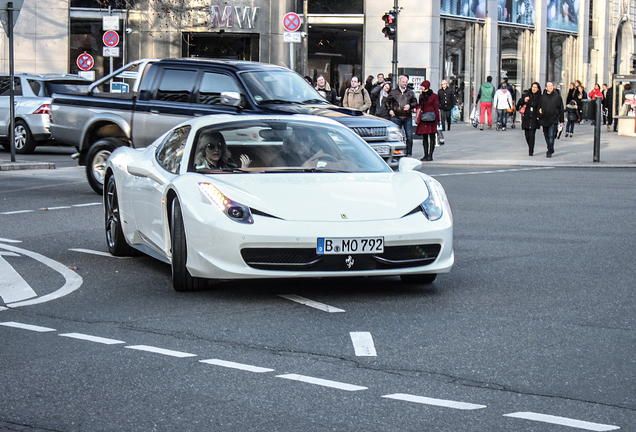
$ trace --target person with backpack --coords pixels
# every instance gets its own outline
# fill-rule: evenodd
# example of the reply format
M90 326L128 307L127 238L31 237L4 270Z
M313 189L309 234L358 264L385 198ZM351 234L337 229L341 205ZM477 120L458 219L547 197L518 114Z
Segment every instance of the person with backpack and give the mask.
M343 106L346 107L356 109L365 112L370 108L371 104L371 100L368 92L364 87L360 85L359 79L356 75L351 78L351 85L345 92L343 99Z

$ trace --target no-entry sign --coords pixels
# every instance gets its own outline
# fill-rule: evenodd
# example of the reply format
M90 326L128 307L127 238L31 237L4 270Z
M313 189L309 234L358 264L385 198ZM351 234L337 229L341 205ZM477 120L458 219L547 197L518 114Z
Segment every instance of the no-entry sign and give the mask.
M287 31L294 32L300 29L301 24L301 20L298 14L292 12L288 12L283 18L283 26Z
M94 60L92 56L85 51L84 53L79 55L77 59L77 65L81 70L86 71L90 70L94 65Z

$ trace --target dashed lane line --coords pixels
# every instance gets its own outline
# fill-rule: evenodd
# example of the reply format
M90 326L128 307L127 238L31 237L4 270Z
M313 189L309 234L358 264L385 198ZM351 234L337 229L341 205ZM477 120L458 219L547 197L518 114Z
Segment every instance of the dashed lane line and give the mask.
M546 423L599 432L618 430L619 426L596 423L563 417L530 412L517 412L502 415L508 417ZM474 410L487 408L487 406L469 403L401 393L397 393L381 396L384 398L461 410ZM361 386L297 374L282 374L274 377L348 391L357 391L365 390L369 388ZM199 362L225 367L259 373L273 372L274 369L260 367L217 359L207 359ZM124 346L126 348L155 353L176 357L194 357L198 355L144 345ZM67 333L58 335L66 337L111 345L126 343L122 341L78 333ZM37 332L53 332L57 329L16 322L10 321L6 322L0 322L0 326L22 329Z
M450 173L430 175L432 177L454 176L473 175L488 174L501 173L514 172L525 171L540 170L553 169L556 167L532 167L530 168L522 168L504 169L496 170L478 171L468 172Z
M181 358L192 357L198 356L196 354L192 354L183 352L170 350L151 346L143 345L137 345L135 346L127 346L124 348L149 352L169 356Z
M100 202L93 202L91 203L75 204L62 206L48 207L43 207L36 210L31 209L8 211L4 212L0 212L0 215L10 215L28 213L32 213L38 211L43 211L58 210L85 207L99 205L103 204Z
M398 394L393 394L382 396L384 398L399 400L416 403L463 410L473 410L487 408L487 406L456 401L432 398L407 394L397 393Z
M69 250L71 251L100 256L111 258L122 259L130 259L134 257L127 256L119 257L115 256L108 252L98 251L86 249L78 248L70 248Z
M56 329L45 327L27 324L10 321L8 322L4 322L0 323L0 325L8 327L16 328L21 329L37 332L52 332L56 331Z
M125 344L125 342L123 341L112 339L94 336L80 333L67 333L63 334L59 334L59 336L94 342L108 345L121 344Z
M553 424L593 431L611 431L621 429L618 426L601 424L578 420L562 417L531 412L516 412L518 413L505 414L502 416L529 420Z
M274 369L260 367L239 363L231 362L218 359L209 359L207 360L200 360L201 363L204 363L229 368L258 373L274 372Z
M366 390L369 388L340 382L323 379L307 376L295 374L285 374L283 375L276 375L277 378L280 378L298 381L306 383L348 391L357 391Z
M350 336L354 347L354 351L356 356L377 356L377 353L374 344L372 336L370 332L350 332Z
M321 303L296 295L290 294L285 295L278 295L281 297L289 300L295 302L320 310L331 313L344 312L346 310L341 309Z

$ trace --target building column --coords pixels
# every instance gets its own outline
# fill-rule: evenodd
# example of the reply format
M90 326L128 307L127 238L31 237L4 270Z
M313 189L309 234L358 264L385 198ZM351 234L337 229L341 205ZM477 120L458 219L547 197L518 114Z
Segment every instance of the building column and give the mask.
M535 12L535 30L534 59L535 57L533 75L543 88L547 79L547 7L547 0L537 0Z
M500 80L500 67L498 47L498 0L487 0L485 23L484 30L484 42L483 46L484 52L484 72L486 76L492 76L495 87L496 89Z

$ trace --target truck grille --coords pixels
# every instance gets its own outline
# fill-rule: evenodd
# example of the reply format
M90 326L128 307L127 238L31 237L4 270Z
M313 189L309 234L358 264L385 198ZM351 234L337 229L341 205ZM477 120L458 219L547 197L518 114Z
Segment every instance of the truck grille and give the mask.
M387 127L352 127L351 129L362 138L375 137L385 137L387 134Z

